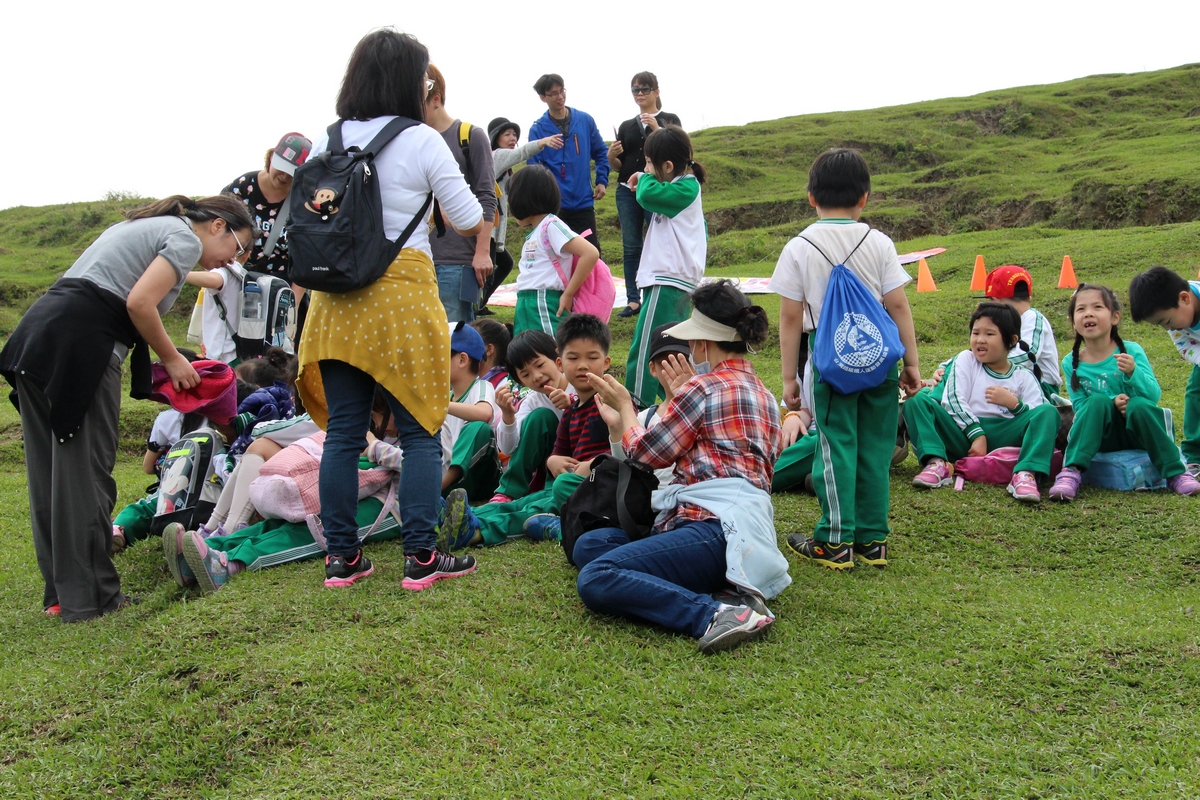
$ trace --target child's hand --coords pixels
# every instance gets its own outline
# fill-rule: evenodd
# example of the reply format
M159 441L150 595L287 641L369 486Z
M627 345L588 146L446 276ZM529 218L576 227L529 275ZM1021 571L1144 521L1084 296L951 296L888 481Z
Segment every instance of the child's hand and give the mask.
M1115 406L1122 415L1126 414L1127 407L1130 397L1126 394L1120 394L1115 397L1113 401Z
M987 402L1005 407L1011 410L1015 409L1019 404L1019 399L1009 390L1005 388L997 386L990 386L985 391L985 398Z
M925 381L925 385L929 387L935 387L941 383L945 373L945 367L938 367L928 381Z
M783 422L782 428L783 432L783 446L785 449L793 444L801 438L805 432L805 428L802 417L795 413L791 413L786 416Z
M554 478L560 475L573 470L578 466L579 462L568 456L550 456L546 462L547 469Z
M369 430L366 435L366 440L368 448L379 439Z
M552 136L546 137L539 140L538 141L541 148L549 147L553 149L561 149L563 146L563 138L561 134L555 134Z
M574 299L574 295L565 291L561 295L559 306L555 316L562 316L566 312L572 311Z
M981 435L972 441L968 451L968 456L972 456L981 457L986 455L988 451L986 436Z
M636 192L636 189L640 176L644 173L640 172L636 172L631 175L627 180L627 184L630 189L631 190Z
M689 359L678 353L672 353L661 364L662 383L667 384L672 394L676 393L685 382L697 374Z
M552 404L560 410L565 410L570 407L572 400L570 395L564 390L553 387L547 383L543 388L549 391L548 397Z
M900 374L899 381L901 387L909 398L918 393L923 386L918 365L906 365Z
M801 388L800 382L794 375L784 379L784 392L783 399L788 410L795 411L799 411L801 406L800 395Z
M1116 356L1117 363L1120 371L1128 377L1132 375L1135 369L1136 364L1133 356L1127 353L1118 353Z
M510 425L515 424L515 405L513 399L512 391L509 384L505 383L496 389L495 398L497 406L501 409L503 423Z

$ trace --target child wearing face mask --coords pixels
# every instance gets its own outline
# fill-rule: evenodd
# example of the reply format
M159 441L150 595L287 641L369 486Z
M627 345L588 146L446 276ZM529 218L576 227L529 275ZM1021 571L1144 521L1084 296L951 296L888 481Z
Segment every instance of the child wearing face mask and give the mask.
M642 406L652 406L663 393L661 385L649 369L652 332L663 325L688 319L691 309L690 297L703 279L706 259L707 235L701 200L701 186L707 177L704 167L693 160L692 145L686 131L675 125L666 125L651 133L645 141L646 171L632 174L628 185L635 191L638 204L648 213L650 220L641 255L637 280L642 296L635 333L627 361L625 385Z

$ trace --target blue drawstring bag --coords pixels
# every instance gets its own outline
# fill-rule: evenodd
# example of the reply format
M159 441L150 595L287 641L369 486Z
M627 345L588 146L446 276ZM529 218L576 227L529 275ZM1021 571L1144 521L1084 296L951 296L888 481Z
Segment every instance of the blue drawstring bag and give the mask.
M893 367L906 354L897 327L881 303L845 265L870 234L870 230L842 262L835 264L815 243L803 236L833 267L824 297L821 323L816 329L812 351L812 359L820 381L829 385L838 393L845 395L877 387L886 379Z

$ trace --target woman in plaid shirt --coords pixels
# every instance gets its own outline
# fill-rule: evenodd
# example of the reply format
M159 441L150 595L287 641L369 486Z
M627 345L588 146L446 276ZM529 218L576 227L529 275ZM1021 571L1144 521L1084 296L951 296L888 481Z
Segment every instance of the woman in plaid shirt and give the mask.
M629 459L655 469L675 465L676 483L655 494L654 507L661 512L652 536L632 542L621 528L602 528L581 536L572 555L581 569L577 585L582 601L594 611L646 620L698 639L703 652L726 649L765 633L774 620L763 599L777 595L789 582L787 562L778 549L769 494L774 465L783 446L777 401L759 380L745 355L748 346L765 341L768 331L767 314L727 281L702 286L692 296L692 317L666 333L688 341L697 376L680 376L681 384L652 429L640 427L630 393L612 377L591 375L612 440L620 439Z

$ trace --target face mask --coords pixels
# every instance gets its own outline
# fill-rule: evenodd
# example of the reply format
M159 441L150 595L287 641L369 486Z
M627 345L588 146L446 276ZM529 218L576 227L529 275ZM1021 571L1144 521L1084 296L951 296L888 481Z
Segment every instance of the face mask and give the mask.
M705 374L711 372L711 366L707 358L707 344L705 344L705 360L701 362L696 362L693 355L691 358L692 365L697 374Z

